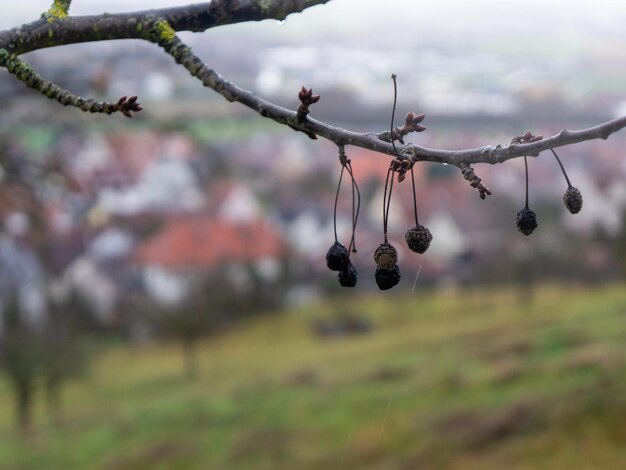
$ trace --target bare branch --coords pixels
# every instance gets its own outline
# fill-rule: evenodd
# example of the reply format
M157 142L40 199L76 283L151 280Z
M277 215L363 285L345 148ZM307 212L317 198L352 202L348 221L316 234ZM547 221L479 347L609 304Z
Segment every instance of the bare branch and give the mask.
M65 90L44 80L26 67L18 70L16 55L43 48L67 44L114 39L144 39L159 45L205 85L232 102L237 101L257 112L262 116L301 131L312 137L321 136L339 145L353 145L395 157L390 132L377 133L360 133L333 126L304 115L262 99L228 81L201 61L176 35L176 31L202 31L216 26L247 21L257 21L270 18L282 19L291 13L300 12L312 6L326 3L330 0L215 0L208 3L122 14L106 14L94 16L73 17L57 15L52 22L42 19L8 31L0 32L0 48L5 66L28 85L65 104L71 104L90 111L100 107L105 112L111 112L116 103L101 103L77 97ZM545 150L599 138L606 139L609 135L626 127L626 116L583 130L564 130L557 134L539 141L522 141L504 145L489 145L473 149L457 150L432 149L414 144L405 144L400 140L409 133L425 130L420 123L424 116L411 114L406 119L405 126L393 128L393 137L402 143L398 147L399 159L452 164L461 169L468 180L478 188L482 196L489 193L469 166L476 163L501 163L513 158L538 155ZM56 0L50 10L66 12L71 2L67 0Z
M175 35L168 41L159 41L152 39L206 86L214 90L231 102L237 101L257 112L262 116L306 133L323 137L339 145L353 145L389 155L396 156L391 143L381 140L389 134L359 133L330 125L307 116L306 120L300 122L297 112L282 107L258 97L228 81L205 64ZM498 145L462 150L446 150L432 149L413 144L406 144L399 147L399 154L404 158L409 158L415 161L425 161L450 164L459 167L479 163L502 163L510 159L525 156L536 156L542 151L562 146L600 138L605 139L611 134L626 127L626 117L621 117L588 129L574 131L564 130L558 134L539 141L523 144Z
M45 79L39 75L27 64L20 59L4 50L0 49L0 66L4 67L19 80L29 87L38 91L50 99L54 99L65 106L72 106L86 112L111 114L115 112L120 112L128 117L132 117L131 111L137 112L142 110L135 95L128 99L124 96L116 102L102 102L91 99L87 99L80 97Z
M209 3L200 3L186 6L157 9L120 14L109 14L71 17L66 15L50 15L51 11L65 11L63 6L69 7L70 2L66 0L56 0L53 6L42 19L10 30L0 32L0 49L5 49L14 54L18 55L35 50L56 46L79 43L118 39L143 39L146 31L158 19L165 19L174 30L200 32L218 26L243 22L270 19L284 20L289 14L300 12L313 6L326 3L331 0L214 0Z

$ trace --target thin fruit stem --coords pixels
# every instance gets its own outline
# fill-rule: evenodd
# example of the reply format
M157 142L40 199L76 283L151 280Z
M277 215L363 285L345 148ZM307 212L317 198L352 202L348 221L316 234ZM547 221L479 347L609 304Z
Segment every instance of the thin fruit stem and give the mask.
M528 209L529 207L529 184L528 179L529 181L528 173L528 169L527 158L528 157L524 156L525 169L526 183L526 191L525 204L525 208Z
M351 178L352 196L352 232L351 239L349 247L349 253L353 251L356 252L355 243L355 238L356 220L355 222L356 214L356 206L355 204L356 200L355 182L354 177L351 170L351 165L352 164L348 163L348 171Z
M349 251L357 253L355 242L355 233L359 215L361 202L361 195L358 186L354 177L353 170L350 162L348 160L347 169L351 177L352 182L353 198L353 221L352 236L350 244ZM356 196L356 208L355 205L355 194Z
M393 82L394 90L394 97L392 111L390 129L390 138L394 153L397 158L399 156L395 145L395 141L393 133L393 126L395 117L395 113L397 100L397 90L396 75L392 73L391 77Z
M388 226L388 222L390 207L390 202L394 184L394 171L390 169L389 175L390 173L390 179L389 190L387 195L386 210L384 222L384 228L385 244L388 240L387 236Z
M411 167L411 175L412 185L414 208L414 213L416 226L419 226L418 215L417 209L416 192L415 181L413 167Z
M568 185L568 188L571 188L572 186L565 169L564 168L560 159L554 149L550 148L551 151L555 157L560 167Z
M387 225L388 219L390 198L393 185L393 170L389 167L386 177L383 198L383 222L384 242L387 243L388 242L387 233Z
M383 219L384 241L386 243L388 242L387 231L389 211L391 197L394 181L394 170L390 167L388 170L385 183L385 187L383 197ZM392 73L391 78L393 82L394 90L394 95L390 127L390 140L396 157L399 157L397 150L393 133L393 126L395 117L395 113L397 101L397 90L396 75Z
M340 176L337 187L335 199L334 203L333 224L335 240L336 244L338 242L337 229L337 213L338 199L341 185L343 176L344 170L345 167L342 165Z

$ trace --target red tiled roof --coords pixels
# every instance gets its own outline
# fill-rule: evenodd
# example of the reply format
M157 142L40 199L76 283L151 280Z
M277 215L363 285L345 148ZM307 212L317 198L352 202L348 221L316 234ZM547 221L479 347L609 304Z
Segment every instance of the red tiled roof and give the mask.
M185 267L190 266L215 267L228 260L249 261L269 257L277 257L285 252L286 246L280 236L273 227L263 220L246 223L234 223L204 216L189 216L172 220L156 235L138 247L135 260L143 264L156 264L168 267Z

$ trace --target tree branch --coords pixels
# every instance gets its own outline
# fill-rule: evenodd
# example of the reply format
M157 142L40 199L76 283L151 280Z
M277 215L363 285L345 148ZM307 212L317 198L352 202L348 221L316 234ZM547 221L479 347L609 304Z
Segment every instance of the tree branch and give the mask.
M66 15L70 2L66 0L55 0L53 6L41 19L7 31L0 32L0 48L17 55L44 48L78 43L119 39L144 39L145 32L156 19L165 19L175 31L200 32L218 26L243 22L270 19L284 20L289 14L300 12L315 5L324 4L331 0L214 0L209 3L202 3L185 6L157 9L119 14L109 14L71 17ZM66 13L52 15L52 11Z
M86 112L111 114L119 111L128 117L132 117L131 111L137 112L142 110L135 95L129 99L125 96L121 98L116 102L105 102L82 98L45 79L39 75L27 64L20 59L13 55L9 54L6 50L0 49L0 66L4 67L19 80L23 82L27 87L34 89L50 99L54 99L64 106L72 106Z
M251 92L247 91L228 81L205 64L173 32L170 40L158 40L154 34L148 38L160 46L206 86L217 92L230 102L239 102L265 117L308 134L314 134L325 138L339 145L353 145L389 155L395 156L393 147L389 140L389 132L379 134L373 133L359 133L330 125L307 116L305 120L299 120L297 112L282 107L258 97ZM600 138L605 139L611 134L626 127L626 116L590 128L576 131L564 130L557 134L539 141L525 144L491 145L465 150L446 150L432 149L414 144L408 144L397 146L400 156L415 160L450 164L460 167L478 163L487 163L491 164L502 163L513 158L525 156L536 156L542 151L562 146Z
M15 56L30 51L67 44L116 39L143 39L159 45L205 85L232 102L237 101L265 117L303 132L312 137L321 136L339 145L353 145L395 157L391 137L401 143L397 147L400 159L445 163L457 166L471 185L479 190L481 197L490 194L470 165L477 163L502 163L510 159L525 156L536 156L545 150L599 138L606 139L609 135L626 127L626 116L583 130L564 130L555 135L536 142L517 142L506 145L489 145L473 149L457 150L432 149L413 144L403 144L402 137L407 134L424 130L420 123L424 115L409 114L404 127L381 133L359 133L326 124L303 113L287 109L265 100L231 83L203 62L176 35L177 31L202 31L220 25L267 19L283 19L289 14L302 11L312 6L326 3L330 0L217 0L207 3L122 14L106 14L94 16L71 17L66 15L72 0L56 0L42 19L8 31L0 32L1 63L28 85L47 95L52 89L56 99L64 104L72 104L90 111L98 107L109 113L115 103L101 103L76 97L57 86L31 86L43 80L38 75L19 71Z

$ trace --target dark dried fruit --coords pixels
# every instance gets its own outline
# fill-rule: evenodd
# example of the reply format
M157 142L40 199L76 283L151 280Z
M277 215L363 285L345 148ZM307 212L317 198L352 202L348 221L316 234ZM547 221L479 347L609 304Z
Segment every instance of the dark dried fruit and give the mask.
M409 248L413 251L417 253L423 254L429 247L433 237L429 230L425 226L421 225L417 225L409 230L405 233L405 239Z
M580 191L576 187L570 186L565 193L563 197L564 202L566 206L570 213L574 214L578 213L582 209L583 201L582 195Z
M342 287L355 287L357 283L358 277L357 271L348 259L347 265L344 269L339 272L338 275L339 282Z
M376 282L380 290L386 290L390 289L399 283L401 276L399 267L395 264L391 270L379 268L376 269L375 276Z
M376 249L374 253L374 259L376 263L377 267L388 270L392 270L398 259L398 254L396 249L390 244L385 242Z
M344 270L347 266L348 262L348 252L345 246L338 242L335 242L329 249L326 255L326 263L328 268L333 271L340 271Z
M526 207L518 211L516 218L516 224L519 231L525 235L530 235L538 225L536 215L533 211Z

